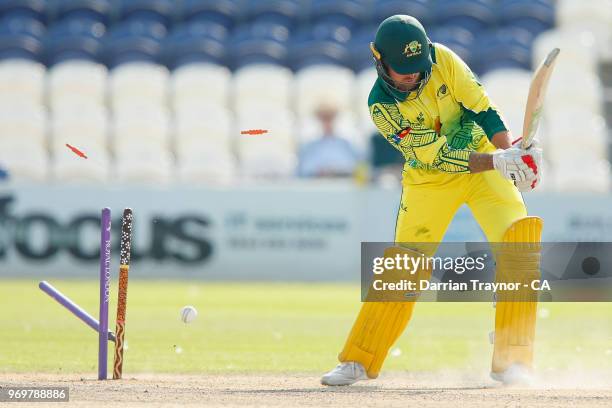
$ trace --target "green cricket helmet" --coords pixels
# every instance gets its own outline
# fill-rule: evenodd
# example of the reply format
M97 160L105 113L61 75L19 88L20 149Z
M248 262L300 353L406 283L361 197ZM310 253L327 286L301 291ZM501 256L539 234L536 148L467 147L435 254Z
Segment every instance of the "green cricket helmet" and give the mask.
M384 20L380 25L377 30L374 42L369 44L374 57L378 74L388 91L399 101L417 99L430 77L433 63L431 56L431 42L427 36L424 28L416 18L406 15L394 15ZM393 80L389 75L388 68L400 74L408 74L421 73L420 80L415 84L406 85Z

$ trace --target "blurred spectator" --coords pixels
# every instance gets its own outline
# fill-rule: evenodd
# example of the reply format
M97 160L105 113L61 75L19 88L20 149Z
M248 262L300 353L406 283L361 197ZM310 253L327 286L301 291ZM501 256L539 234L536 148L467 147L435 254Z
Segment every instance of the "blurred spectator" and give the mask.
M402 176L402 171L405 159L401 153L396 149L383 137L377 132L370 137L370 148L371 154L370 158L371 162L373 181L378 182L386 181L393 179L399 182Z
M347 139L338 134L334 126L334 121L338 113L335 107L323 104L317 110L316 115L321 124L322 130L322 134L320 138L306 144L300 149L299 156L298 175L301 177L344 177L351 176L354 172L358 163L358 155L355 149Z
M0 165L0 182L8 180L9 176L8 170L2 166L1 162Z

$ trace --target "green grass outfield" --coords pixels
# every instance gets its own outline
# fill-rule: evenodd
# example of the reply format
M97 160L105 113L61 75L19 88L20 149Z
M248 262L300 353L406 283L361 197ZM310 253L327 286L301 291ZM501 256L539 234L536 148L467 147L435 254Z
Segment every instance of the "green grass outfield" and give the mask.
M323 372L336 364L336 358L359 307L359 287L342 284L209 283L179 281L155 281L132 279L129 286L126 331L125 373L152 372L175 373L220 372ZM39 282L27 280L0 280L0 372L95 372L97 361L97 334L37 288ZM385 368L391 370L488 369L492 348L487 339L493 323L494 310L489 303L421 303L417 307L411 324L389 356ZM582 368L587 369L608 369L612 363L612 303L542 303L540 307L536 352L538 369ZM51 283L93 315L98 316L98 282L55 280ZM199 315L193 323L186 325L179 320L180 307L191 304L197 308ZM113 281L110 325L113 329L117 286ZM109 358L113 350L110 342Z

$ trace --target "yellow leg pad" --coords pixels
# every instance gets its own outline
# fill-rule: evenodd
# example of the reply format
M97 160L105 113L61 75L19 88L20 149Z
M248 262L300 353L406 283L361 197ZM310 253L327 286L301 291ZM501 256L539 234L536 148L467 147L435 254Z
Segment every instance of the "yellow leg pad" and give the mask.
M353 361L361 363L370 378L377 378L389 350L400 336L411 318L415 303L416 297L409 301L395 302L365 302L362 307L349 335L345 345L339 356L340 362ZM422 256L405 248L394 247L386 249L384 257L393 257L397 254L407 253L413 256ZM430 278L431 270L427 271L420 271L411 278L415 279ZM396 271L389 271L384 274L399 276Z
M503 237L503 243L495 249L497 263L496 282L501 283L515 282L520 284L520 289L516 290L498 291L495 321L495 335L492 372L502 372L515 363L519 363L528 368L532 368L537 302L537 294L529 285L532 281L541 278L539 269L541 246L540 242L543 222L539 217L525 217L512 224ZM527 283L527 287L522 286Z
M376 378L378 375L389 350L402 333L411 317L415 302L410 300L409 302L372 302L364 303L350 333L343 350L338 357L341 362L350 361L355 361L362 364L370 378Z

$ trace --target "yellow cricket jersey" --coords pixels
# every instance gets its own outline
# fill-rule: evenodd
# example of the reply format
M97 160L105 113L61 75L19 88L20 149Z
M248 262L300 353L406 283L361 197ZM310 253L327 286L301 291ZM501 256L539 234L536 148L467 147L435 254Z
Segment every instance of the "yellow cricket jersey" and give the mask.
M406 159L405 170L420 169L428 173L469 173L468 162L470 151L492 151L493 147L489 140L495 133L507 130L507 126L468 66L453 52L443 45L436 43L431 48L433 64L430 78L418 98L408 101L398 101L388 92L382 79L378 78L370 93L368 103L371 117L379 131L389 142L403 154Z

